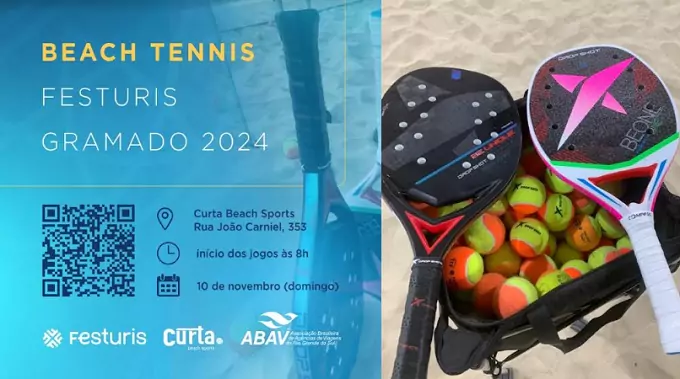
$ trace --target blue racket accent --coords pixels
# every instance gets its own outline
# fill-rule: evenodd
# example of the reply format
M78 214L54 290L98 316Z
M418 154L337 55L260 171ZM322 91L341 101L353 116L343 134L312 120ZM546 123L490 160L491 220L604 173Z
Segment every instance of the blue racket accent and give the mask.
M513 125L505 130L498 134L498 137L492 138L460 155L458 157L422 178L414 184L419 185L432 178L445 170L460 161L466 158L474 152L487 145L494 140L499 137L503 135L517 127L517 123L513 123Z
M664 160L659 163L659 166L655 173L654 177L652 179L652 186L649 192L648 191L649 194L648 199L651 200L654 193L660 181L661 175L664 171L665 165L667 164L667 160Z
M578 179L579 183L597 193L610 203L611 207L621 210L621 202L617 199L611 197L607 192L592 184L589 180L580 178L582 179Z
M451 79L456 80L457 80L461 79L462 73L460 70L452 70L451 75Z

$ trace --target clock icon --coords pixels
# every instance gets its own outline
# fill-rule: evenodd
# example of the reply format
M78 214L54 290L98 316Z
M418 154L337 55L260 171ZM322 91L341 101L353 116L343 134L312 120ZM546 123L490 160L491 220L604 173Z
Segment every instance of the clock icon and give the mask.
M164 242L159 246L157 250L157 254L158 260L162 263L167 265L171 265L177 262L180 257L180 249L175 243L171 242Z

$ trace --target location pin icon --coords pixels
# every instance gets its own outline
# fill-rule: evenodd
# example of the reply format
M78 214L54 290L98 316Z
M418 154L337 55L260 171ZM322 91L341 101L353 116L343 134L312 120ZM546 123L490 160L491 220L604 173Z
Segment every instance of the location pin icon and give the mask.
M159 210L157 214L157 218L160 224L164 230L167 230L171 223L173 219L173 211L166 207L164 207L160 209Z

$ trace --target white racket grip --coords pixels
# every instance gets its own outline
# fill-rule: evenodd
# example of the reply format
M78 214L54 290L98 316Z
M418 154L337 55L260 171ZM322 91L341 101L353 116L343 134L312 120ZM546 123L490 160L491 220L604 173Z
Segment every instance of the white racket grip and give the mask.
M666 354L680 354L680 297L662 249L654 227L653 212L646 211L637 211L621 219L621 223L627 231L656 317L662 346ZM632 208L638 204L630 204Z

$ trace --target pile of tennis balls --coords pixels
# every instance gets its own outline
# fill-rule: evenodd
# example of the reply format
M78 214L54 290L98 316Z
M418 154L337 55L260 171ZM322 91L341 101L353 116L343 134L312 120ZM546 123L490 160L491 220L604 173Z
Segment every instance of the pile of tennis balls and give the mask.
M517 175L503 197L470 225L463 237L458 239L445 258L443 270L443 276L447 287L457 301L463 301L471 304L476 312L488 318L506 318L516 313L557 287L573 280L631 251L631 244L623 228L612 215L556 176L541 163L535 164L540 159L530 159L531 164L519 167ZM619 182L601 186L613 195L620 196L624 190ZM440 215L466 207L468 201L437 209Z

